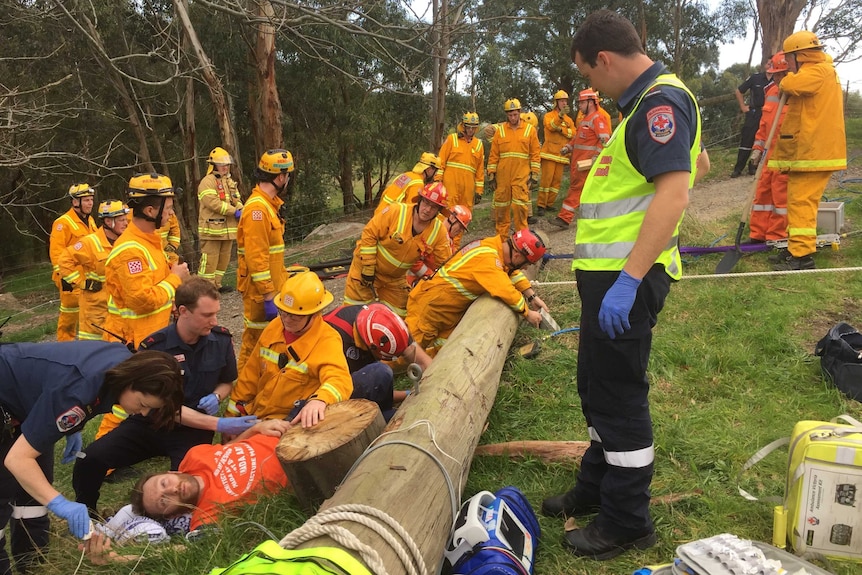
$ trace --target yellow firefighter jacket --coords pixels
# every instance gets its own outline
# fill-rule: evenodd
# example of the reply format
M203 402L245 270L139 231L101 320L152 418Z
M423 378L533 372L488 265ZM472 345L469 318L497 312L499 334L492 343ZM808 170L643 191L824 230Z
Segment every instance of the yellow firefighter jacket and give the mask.
M379 203L375 211L375 215L379 213L386 207L394 203L411 203L425 184L423 175L408 171L395 178L384 190Z
M92 216L88 216L85 224L72 207L68 211L54 221L49 240L49 254L53 269L52 279L59 289L61 276L58 263L62 253L66 248L74 244L85 236L95 232L97 228Z
M264 294L278 291L287 278L284 262L284 223L279 214L283 201L277 196L271 199L256 185L244 208L237 228L237 249L238 255L237 288L245 296L262 303Z
M198 229L200 240L231 240L236 239L238 222L234 215L237 210L243 208L237 184L229 174L220 177L215 171L203 177L198 187L199 214Z
M78 334L79 340L103 340L103 333L92 325L103 326L107 315L107 305L108 295L104 285L106 281L105 274L105 263L113 247L105 234L104 229L100 227L97 231L84 237L61 253L59 264L61 278L74 287L81 289Z

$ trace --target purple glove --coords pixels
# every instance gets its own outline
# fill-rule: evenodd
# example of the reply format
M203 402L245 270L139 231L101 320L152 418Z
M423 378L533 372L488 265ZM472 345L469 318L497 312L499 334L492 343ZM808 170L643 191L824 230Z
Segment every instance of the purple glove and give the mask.
M218 412L220 401L215 393L211 393L201 398L196 408L203 411L206 415L214 415Z
M269 321L276 318L278 315L278 310L273 300L265 300L264 303L265 320Z
M237 209L234 214L235 219L239 220L241 216L242 212L242 208L238 209Z
M618 278L604 296L599 313L599 324L601 329L612 339L630 329L629 315L635 299L638 288L642 280L636 279L631 276L625 271L621 271Z
M90 531L90 519L86 505L79 503L69 501L63 495L58 495L47 504L48 510L60 517L67 520L70 532L79 539L83 539Z
M219 418L217 422L217 432L232 435L239 435L260 421L253 415L247 415L247 416Z

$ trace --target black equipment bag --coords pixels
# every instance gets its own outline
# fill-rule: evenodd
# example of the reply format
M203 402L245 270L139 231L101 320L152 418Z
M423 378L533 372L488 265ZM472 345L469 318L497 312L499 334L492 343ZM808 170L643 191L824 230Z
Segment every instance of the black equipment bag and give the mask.
M821 357L821 368L824 376L849 398L862 402L862 334L847 323L839 323L830 329L826 336L817 343L814 354Z

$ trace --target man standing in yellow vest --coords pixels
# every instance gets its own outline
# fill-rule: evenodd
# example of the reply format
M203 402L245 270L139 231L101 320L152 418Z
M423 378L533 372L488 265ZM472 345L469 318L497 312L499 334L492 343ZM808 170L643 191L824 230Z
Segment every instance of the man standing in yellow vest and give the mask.
M63 280L60 273L59 260L63 251L76 243L85 236L95 232L97 228L91 214L93 209L95 191L86 183L71 185L68 193L71 199L71 208L53 222L49 243L49 254L53 269L52 278L59 291L60 309L57 330L57 341L71 341L75 339L78 323L80 290L75 288Z
M787 94L787 112L776 140L775 150L766 166L789 174L787 184L788 208L788 252L782 252L774 270L815 269L815 263L812 256L816 249L816 226L820 200L833 172L846 169L846 141L843 111L842 89L830 56L823 52L823 45L814 33L803 30L790 35L784 42L783 47L789 71L779 85L781 92Z
M198 228L201 254L201 258L198 275L214 282L221 293L232 289L221 284L230 259L232 246L237 234L238 221L242 213L243 206L237 184L231 176L232 157L224 148L216 147L210 153L208 159L209 167L206 175L201 181L198 187L199 215Z
M92 325L103 326L107 313L107 292L104 288L105 279L105 263L115 242L128 226L127 214L131 211L120 200L108 200L100 204L97 215L102 221L102 226L95 232L86 236L62 252L60 257L59 264L62 279L80 291L80 309L77 335L79 340L102 340L104 334Z
M553 209L559 190L565 168L569 163L569 159L563 156L561 151L575 135L575 123L569 115L569 94L563 90L558 90L554 95L554 108L543 116L544 132L544 142L540 151L541 165L541 175L537 203L537 216L544 216L546 210Z
M532 125L521 118L521 105L518 99L509 99L503 105L508 121L499 125L492 138L491 149L487 167L488 177L488 189L494 193L493 209L497 234L504 238L509 237L512 218L516 230L527 228L531 189L538 188L540 164L540 146L536 130Z
M577 29L570 51L578 70L592 85L615 98L625 117L590 170L583 190L573 264L582 306L577 364L577 385L591 443L582 461L573 489L543 500L542 513L552 516L573 516L598 513L589 524L565 533L562 544L574 555L600 560L610 559L631 548L646 549L658 541L649 508L655 453L648 397L649 385L646 371L650 355L652 331L672 283L682 275L678 238L679 228L695 177L695 167L700 150L701 122L695 97L676 76L646 55L635 27L620 14L606 9L591 13Z
M284 263L284 221L279 212L284 202L278 195L284 191L295 168L292 155L288 150L274 149L263 153L253 175L257 183L245 205L239 220L237 232L238 267L237 272L237 289L242 293L244 328L240 353L238 360L238 370L241 372L263 329L279 314L273 300L287 277L287 272Z

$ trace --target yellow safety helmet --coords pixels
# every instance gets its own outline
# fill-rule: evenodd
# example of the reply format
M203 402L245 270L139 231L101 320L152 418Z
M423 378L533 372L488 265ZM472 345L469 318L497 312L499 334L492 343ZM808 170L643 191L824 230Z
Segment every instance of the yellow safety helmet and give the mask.
M129 213L130 209L119 200L108 200L101 203L99 206L97 215L101 218L109 218L118 217Z
M535 128L537 128L539 123L538 117L531 111L529 111L521 114L521 119L527 123L532 125Z
M790 53L808 49L822 49L823 46L818 37L812 32L806 30L802 30L794 33L784 40L783 45L783 52Z
M261 157L257 169L262 173L276 175L286 172L293 172L295 169L292 154L288 151L284 149L273 149L266 151Z
M553 98L555 101L561 99L568 99L569 95L566 91L562 90L558 90L554 95Z
M504 112L519 110L521 109L521 103L517 98L507 99L504 105Z
M465 112L463 115L462 121L465 126L471 126L478 127L479 123L479 118L477 113L473 112Z
M175 197L175 192L170 178L164 175L155 172L148 174L137 174L130 179L127 190L129 198L164 197Z
M95 195L95 191L90 185L85 183L75 184L70 187L68 193L70 197L75 199L84 197L93 196Z
M441 162L440 157L436 154L428 152L423 152L417 164L414 165L412 171L419 174L429 167L432 167L439 170L441 166Z
M208 163L215 165L229 165L233 164L233 160L231 155L222 147L215 147L210 153L208 159Z
M315 272L305 271L296 274L286 279L274 301L277 308L287 313L304 316L311 315L322 310L333 301L334 297L332 293L326 290L322 282Z

